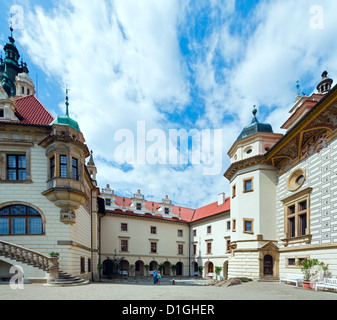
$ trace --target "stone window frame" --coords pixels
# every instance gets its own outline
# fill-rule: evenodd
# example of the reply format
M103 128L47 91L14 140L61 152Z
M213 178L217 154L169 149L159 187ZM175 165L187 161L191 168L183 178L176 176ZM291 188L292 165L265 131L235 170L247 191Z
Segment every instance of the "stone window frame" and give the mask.
M243 218L243 233L248 234L254 234L254 219L250 218ZM251 222L251 231L247 231L246 228L246 222Z
M312 239L310 224L311 213L310 206L310 196L313 188L308 188L300 192L291 196L281 200L284 206L284 238L280 240L283 242L286 247L288 244L299 243L303 243L310 244ZM301 225L299 219L304 213L306 216L306 230L303 236L300 232ZM291 231L290 228L291 227L289 222L290 218L295 218L295 237L289 236ZM306 210L299 210L300 204L304 202L306 200ZM295 206L295 210L294 213L289 213L289 209Z
M37 207L29 203L23 202L11 201L13 202L8 202L0 204L0 209L3 209L8 207L19 206L23 206L27 208L31 208L33 209L39 214L39 218L41 218L41 231L43 232L36 234L32 233L16 234L12 234L10 229L8 234L1 234L1 236L15 237L22 236L34 237L45 236L46 234L46 218L43 212ZM26 232L28 229L27 219L31 217L38 217L37 215L32 216L28 215L25 215L21 217L26 217ZM8 217L8 219L15 218L15 217L20 218L21 216L15 215L11 215L7 216L0 216L0 218Z
M254 177L246 177L248 178L244 178L243 181L243 193L255 192L254 191ZM249 190L247 190L246 185L247 181L248 182L250 181L251 183L251 189Z
M84 163L82 158L82 154L74 148L70 148L63 144L60 144L55 147L51 147L47 150L46 155L48 159L49 164L48 165L48 181L52 181L54 179L71 179L75 181L84 182ZM61 177L61 157L66 155L67 162L66 166L67 166L67 177ZM77 160L77 179L73 177L73 159ZM51 162L54 158L54 174L52 177L52 171Z
M22 147L18 146L17 148L13 147L14 148L8 148L1 146L0 159L0 183L3 182L1 183L19 184L32 183L31 168L31 150L30 146L24 147ZM8 173L7 169L8 165L7 163L9 154L10 155L25 156L26 164L26 179L24 180L9 180L8 177Z

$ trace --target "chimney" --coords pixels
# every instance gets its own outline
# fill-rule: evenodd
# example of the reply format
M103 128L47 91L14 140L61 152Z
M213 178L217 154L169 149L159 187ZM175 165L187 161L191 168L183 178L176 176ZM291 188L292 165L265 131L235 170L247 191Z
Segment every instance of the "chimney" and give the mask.
M224 204L226 199L226 194L224 193L220 193L218 196L218 206L220 206Z

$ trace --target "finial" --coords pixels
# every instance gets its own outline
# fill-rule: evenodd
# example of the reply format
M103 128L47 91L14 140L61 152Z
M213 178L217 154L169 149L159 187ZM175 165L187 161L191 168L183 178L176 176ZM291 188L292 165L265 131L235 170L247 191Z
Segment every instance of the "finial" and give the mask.
M70 90L69 89L66 84L66 103L65 101L66 109L66 116L69 117L69 101L68 94Z
M253 108L253 115L256 116L258 111L256 108L256 105L254 105Z

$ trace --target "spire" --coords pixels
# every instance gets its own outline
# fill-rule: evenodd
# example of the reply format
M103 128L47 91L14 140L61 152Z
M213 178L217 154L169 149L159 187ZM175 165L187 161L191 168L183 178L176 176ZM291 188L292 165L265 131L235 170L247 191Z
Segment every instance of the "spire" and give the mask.
M69 99L68 94L70 90L69 90L67 86L66 91L66 97L65 101L66 109L66 115L64 116L60 116L50 124L52 125L56 124L61 125L66 125L71 127L78 131L80 131L80 129L78 123L74 120L70 118L69 113Z
M94 160L93 157L93 151L91 151L91 155L88 163L88 166L95 166Z
M68 96L69 90L66 86L66 103L65 101L66 109L66 117L69 117L69 100Z

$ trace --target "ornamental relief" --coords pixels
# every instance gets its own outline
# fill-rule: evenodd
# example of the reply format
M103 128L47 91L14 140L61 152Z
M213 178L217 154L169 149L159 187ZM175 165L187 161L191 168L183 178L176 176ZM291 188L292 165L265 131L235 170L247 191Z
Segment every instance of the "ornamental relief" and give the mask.
M304 145L300 153L300 160L302 160L316 153L320 153L323 149L327 147L331 139L330 138L330 132L327 130L322 130L322 131L313 135Z

